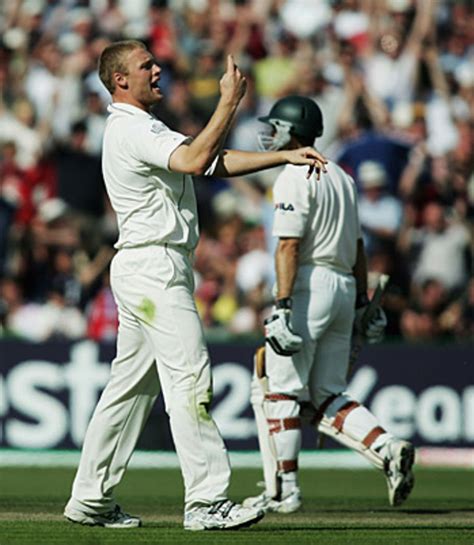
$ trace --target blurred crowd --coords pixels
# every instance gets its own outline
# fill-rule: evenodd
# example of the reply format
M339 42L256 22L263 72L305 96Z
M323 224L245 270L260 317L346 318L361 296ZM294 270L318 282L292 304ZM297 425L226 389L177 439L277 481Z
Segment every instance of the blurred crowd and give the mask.
M265 127L255 119L286 93L312 96L324 112L325 130L316 147L354 176L360 195L360 215L373 281L380 272L392 275L391 287L385 299L390 335L416 340L474 338L474 283L472 270L474 185L474 7L470 0L120 0L8 0L0 3L0 334L39 341L56 338L110 340L116 336L117 314L107 275L118 227L105 194L100 166L101 140L110 96L97 78L97 58L109 42L125 38L141 39L148 45L162 68L161 83L165 98L156 108L156 114L173 129L195 136L208 120L219 98L219 83L227 53L232 53L248 80L248 89L228 139L228 147L257 150L257 134ZM272 300L273 258L271 187L277 173L273 170L239 179L225 180L195 179L202 235L195 257L196 299L206 329L236 334L258 334Z

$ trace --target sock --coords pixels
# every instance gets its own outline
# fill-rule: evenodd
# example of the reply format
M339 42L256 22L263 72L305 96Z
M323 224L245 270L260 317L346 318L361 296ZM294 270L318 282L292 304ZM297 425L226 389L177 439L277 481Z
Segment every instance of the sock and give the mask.
M281 497L282 499L289 495L294 489L298 487L298 476L296 471L291 472L286 472L281 474Z

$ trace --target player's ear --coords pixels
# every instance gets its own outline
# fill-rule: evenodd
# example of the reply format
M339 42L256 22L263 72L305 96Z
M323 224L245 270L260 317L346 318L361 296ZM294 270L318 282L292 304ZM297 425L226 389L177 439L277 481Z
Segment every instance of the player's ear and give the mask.
M113 77L114 82L116 87L118 87L122 89L127 89L128 87L128 82L126 77L123 73L119 72L114 72Z

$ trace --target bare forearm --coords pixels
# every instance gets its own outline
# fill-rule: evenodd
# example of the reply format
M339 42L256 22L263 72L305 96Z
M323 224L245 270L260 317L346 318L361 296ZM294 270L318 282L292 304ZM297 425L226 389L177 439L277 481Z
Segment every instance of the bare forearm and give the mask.
M418 0L416 4L416 14L411 33L408 40L408 46L417 50L420 46L422 41L428 33L432 25L434 9L434 0Z
M277 281L277 299L291 297L298 267L299 247L299 239L280 239L275 256L275 261Z
M430 48L432 49L426 51L424 56L427 67L431 78L432 86L436 90L447 100L450 96L449 86L445 75L440 65L438 51L434 48Z
M184 172L192 174L201 174L205 172L216 156L221 148L234 117L238 104L221 98L215 111L208 123L195 139L189 145L180 147L179 153L175 157L171 156L170 165L171 169L180 172Z
M341 107L337 116L337 122L339 129L345 129L349 127L352 122L353 114L356 102L360 95L359 92L355 92L351 85L346 84L344 90L344 99Z
M263 152L250 152L235 150L223 150L220 155L214 175L224 177L229 177L247 174L253 172L281 165L287 163L286 155L284 151Z
M221 98L214 113L205 127L190 145L190 150L197 155L205 155L208 159L209 164L213 160L222 146L231 125L234 119L239 102L235 101L231 101L222 97Z
M263 152L247 152L235 150L226 150L221 153L214 174L222 177L234 176L246 174L288 163L295 165L305 165L309 167L306 178L309 178L315 169L319 179L320 172L327 172L326 168L327 160L314 147L308 146L302 148Z
M357 294L365 294L367 291L367 267L366 256L362 239L358 239L356 262L353 268L353 274L355 278L356 282L356 288Z
M227 56L227 69L220 81L221 96L215 111L207 124L193 142L181 145L171 154L169 164L170 170L175 172L198 175L203 174L214 160L221 148L227 133L233 120L239 103L245 92L246 86L246 81L236 66L231 55Z

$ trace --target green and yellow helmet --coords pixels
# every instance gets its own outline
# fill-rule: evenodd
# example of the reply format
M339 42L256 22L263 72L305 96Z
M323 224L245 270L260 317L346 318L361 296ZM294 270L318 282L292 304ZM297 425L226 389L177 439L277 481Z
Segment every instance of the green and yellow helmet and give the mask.
M292 135L294 135L305 143L312 144L316 138L323 134L323 119L321 110L314 100L306 97L295 95L291 95L278 100L272 107L268 115L259 117L259 121L269 124L274 128L274 135L262 134L259 135L259 141L262 148L268 150L275 150L283 148L290 140Z

